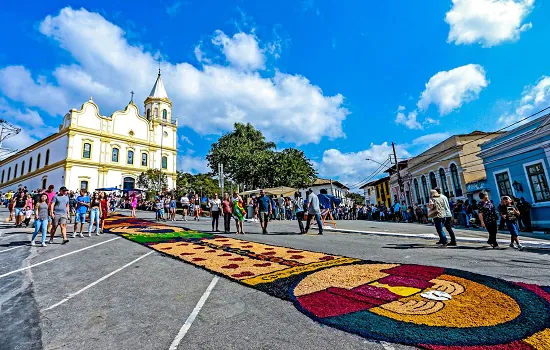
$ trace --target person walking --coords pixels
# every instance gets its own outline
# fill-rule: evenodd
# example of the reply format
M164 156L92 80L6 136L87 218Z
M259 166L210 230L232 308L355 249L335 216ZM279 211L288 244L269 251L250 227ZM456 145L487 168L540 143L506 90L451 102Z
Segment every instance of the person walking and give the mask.
M308 232L312 218L315 217L319 230L319 235L323 235L323 229L322 222L320 216L321 213L318 196L310 189L307 192L308 210L308 214L304 233Z
M218 193L214 193L214 198L211 199L209 204L210 208L210 215L212 219L212 231L215 232L219 232L218 225L219 227L219 221L220 213L222 205L221 201L218 197Z
M46 241L48 222L48 205L47 198L48 198L46 194L41 194L38 202L34 205L35 215L35 230L32 236L31 242L31 246L35 246L35 240L38 233L41 232L42 236L41 237L41 246L44 247L46 246Z
M184 194L180 199L180 202L182 206L182 219L185 221L187 221L187 216L189 209L190 201L188 197L188 194Z
M259 193L260 193L259 197L257 198L257 202L256 213L259 217L260 224L262 229L262 234L268 234L267 228L270 216L272 212L271 199L267 196L266 196L265 192L262 188Z
M175 197L173 196L171 196L170 203L169 202L170 216L170 221L176 221L176 214L177 202Z
M519 202L518 205L518 209L520 212L520 219L523 224L524 228L524 231L530 232L532 231L531 220L531 216L530 212L532 207L531 204L526 201L524 197L521 197Z
M200 221L201 203L201 201L198 194L196 194L194 200L193 199L194 213L194 220L199 221Z
M21 227L24 219L24 215L25 215L24 211L26 204L26 200L25 196L21 193L19 193L14 197L13 201L14 203L15 223L15 227Z
M453 223L453 211L452 213L453 206L447 197L443 194L441 192L440 188L436 188L436 190L443 199L443 201L445 205L445 220L443 221L443 225L445 229L448 233L451 238L451 242L446 245L448 246L456 246L456 240L454 232L452 227Z
M138 202L137 194L133 193L131 199L131 216L132 218L136 218L136 210Z
M508 196L503 196L502 199L501 206L499 206L499 213L501 217L509 231L511 235L511 240L510 247L515 248L521 251L525 248L520 244L519 239L519 230L517 221L521 214L517 208L513 203L512 199Z
M300 228L300 233L303 234L305 233L305 229L303 223L305 212L306 209L307 211L307 208L303 203L297 202L295 206L295 215L298 222L299 230Z
M104 223L108 216L108 204L107 195L105 192L101 192L99 197L100 201L101 216L100 219L101 225L99 233L103 234L104 230Z
M481 192L479 195L480 201L477 206L477 209L479 213L479 219L482 227L486 229L489 235L487 243L494 248L498 248L498 244L496 239L498 230L498 224L497 224L499 217L497 213L496 209L494 205L489 199L487 192Z
M222 212L224 220L224 233L229 235L230 231L230 227L232 215L232 203L230 199L230 197L228 193L224 193L224 194L222 202Z
M86 222L86 216L89 208L90 202L90 198L87 194L85 189L80 189L80 195L76 197L76 208L74 229L72 237L75 238L78 232L79 236L83 238L83 229ZM80 223L80 232L78 226Z
M237 194L236 190L233 194L232 200L233 204L233 216L235 220L236 224L236 234L244 234L243 225L244 217L246 213L246 212L243 206L243 199Z
M58 194L54 196L52 200L49 204L50 218L51 216L52 220L49 243L52 244L57 227L60 226L63 240L61 244L65 244L69 242L67 238L67 229L66 225L70 209L69 206L69 199L66 195L67 188L63 186L60 189ZM54 188L51 185L50 188Z
M99 193L95 192L92 197L90 201L90 222L88 226L88 237L91 237L92 228L95 222L95 232L97 236L99 236L100 220L101 206L101 202L99 198Z
M430 190L431 199L428 205L429 209L428 216L433 219L436 231L440 239L436 244L439 244L443 246L456 246L456 239L453 231L451 227L450 228L450 223L452 216L450 213L449 204L447 198L436 190ZM443 226L447 230L451 238L451 242L448 242L447 238L443 230Z

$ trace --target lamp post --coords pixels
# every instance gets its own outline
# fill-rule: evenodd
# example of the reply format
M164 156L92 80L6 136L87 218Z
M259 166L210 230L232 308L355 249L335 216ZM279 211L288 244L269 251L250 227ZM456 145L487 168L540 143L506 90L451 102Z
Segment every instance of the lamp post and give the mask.
M379 162L369 158L366 158L365 160L374 162L382 166L386 166L385 165Z

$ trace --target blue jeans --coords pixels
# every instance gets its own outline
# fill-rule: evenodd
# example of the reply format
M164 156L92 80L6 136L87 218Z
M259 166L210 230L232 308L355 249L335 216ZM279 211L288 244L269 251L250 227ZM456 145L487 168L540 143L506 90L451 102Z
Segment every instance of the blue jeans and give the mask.
M49 220L47 218L42 220L38 219L35 219L35 230L32 236L32 241L34 241L39 231L40 232L41 230L42 235L41 240L44 244L46 240L47 230Z
M443 230L443 226L447 230L451 238L451 242L455 242L455 237L454 232L452 229L451 223L451 219L452 218L449 217L445 218L435 218L433 219L435 227L441 242L445 244L447 243L447 238L444 231Z
M519 232L518 225L517 221L514 221L506 220L505 223L513 239L514 238L519 236Z
M307 232L309 229L311 221L312 218L315 217L319 229L319 233L323 234L323 228L320 216L320 214L312 214L308 213L307 218L305 231Z
M88 228L88 232L90 235L92 231L92 227L95 221L96 225L95 232L97 233L99 232L100 222L100 216L99 209L95 208L93 208L90 212L90 222Z

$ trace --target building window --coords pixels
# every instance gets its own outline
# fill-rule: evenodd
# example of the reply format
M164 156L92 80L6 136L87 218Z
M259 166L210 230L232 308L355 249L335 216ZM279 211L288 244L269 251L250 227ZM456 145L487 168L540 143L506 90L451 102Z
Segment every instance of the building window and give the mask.
M151 118L151 110L149 109L147 109L146 115L148 120L152 119Z
M42 189L46 189L47 185L47 177L44 177L42 180Z
M89 143L84 143L83 147L83 151L82 158L89 159L91 158L91 144Z
M8 168L7 181L10 181L11 171L11 167Z
M142 153L141 164L141 165L146 167L148 164L148 157L147 153Z
M50 150L48 150L46 151L45 160L45 166L47 166L49 164Z
M385 183L386 189L386 193L390 194L388 193L390 193L389 188L389 182L387 182Z
M134 152L130 150L129 149L127 156L127 163L129 164L133 164Z
M527 172L531 189L533 194L534 201L537 202L550 201L550 191L548 183L548 179L546 177L542 163L538 163L526 167Z
M154 110L154 117L158 117L158 108L155 107Z
M2 170L1 181L1 183L4 183L5 174L5 170Z
M368 189L367 191L369 198L371 195L371 189Z
M162 111L162 116L163 120L167 120L167 111L168 110L164 109Z
M112 162L118 162L119 160L119 149L117 148L113 148L112 151Z
M417 204L420 204L421 202L421 198L420 194L419 185L417 179L414 179L413 184L414 182L414 187L416 195Z
M133 190L135 187L135 179L131 177L124 177L123 182L123 189L126 190Z
M424 200L425 199L424 203L428 203L429 201L429 194L426 177L424 176L423 175L421 179L424 196Z
M32 168L33 158L31 157L29 161L28 170L29 174L32 170Z
M88 189L88 181L84 180L85 181L81 181L80 184L80 189L84 189L87 193Z
M162 169L167 169L167 158L168 157L164 156L162 158L161 164L162 162Z
M16 164L14 170L13 178L14 180L17 176L18 168L18 164Z
M433 189L437 188L437 183L435 173L431 172L430 172L429 176L431 189Z
M22 162L20 177L21 176L25 175L24 174L25 166L25 161Z
M509 172L502 172L504 173L499 173L494 176L496 176L497 186L498 189L500 194L500 197L505 196L512 196L513 194L508 173Z
M451 172L451 176L453 183L456 196L462 196L463 194L462 192L460 178L458 172L457 166L453 163L450 167Z
M36 170L40 169L41 158L41 154L38 154L37 159L37 161Z
M449 190L446 178L445 170L442 168L440 168L439 171L440 180L441 184L441 190L445 196L449 197Z

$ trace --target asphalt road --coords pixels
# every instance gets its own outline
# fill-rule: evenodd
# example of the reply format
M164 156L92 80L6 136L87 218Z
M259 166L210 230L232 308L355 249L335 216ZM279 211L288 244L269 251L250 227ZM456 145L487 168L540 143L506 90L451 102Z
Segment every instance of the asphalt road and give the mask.
M12 224L1 222L0 231L0 349L169 349L198 304L205 302L179 343L179 349L408 349L401 345L375 342L319 324L297 311L292 304L211 274L187 264L164 256L147 248L114 235L106 234L99 236L71 239L67 245L55 244L43 248L28 246L30 229L14 229ZM462 241L457 248L438 248L428 236L433 233L433 227L420 225L358 222L339 225L378 232L369 234L329 232L322 236L298 235L296 222L275 222L270 225L270 235L260 235L258 223L245 223L246 235L238 238L284 246L387 262L421 264L455 268L510 280L550 285L550 249L543 249L545 240L530 239L536 244L522 252L509 248L493 250L476 241ZM180 221L167 223L203 231L211 230L209 219L198 221ZM407 233L403 236L388 236L388 232ZM152 218L152 213L139 213L141 217ZM1 208L0 218L5 218L7 213ZM213 286L206 300L204 292Z

